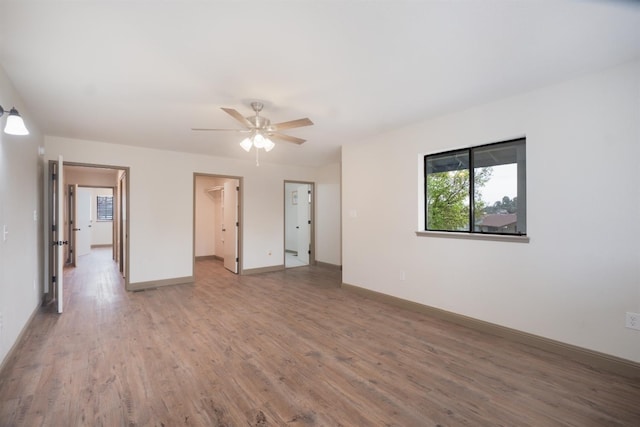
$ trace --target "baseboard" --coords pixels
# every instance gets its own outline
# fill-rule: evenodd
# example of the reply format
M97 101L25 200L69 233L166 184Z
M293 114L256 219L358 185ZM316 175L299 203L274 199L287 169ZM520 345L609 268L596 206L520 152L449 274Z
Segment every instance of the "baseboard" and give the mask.
M417 312L499 337L563 356L595 368L633 378L640 378L640 363L551 339L484 321L389 295L346 283L342 283L342 288L374 300L412 311Z
M194 284L194 276L185 276L176 278L166 279L143 282L128 283L127 291L138 291L166 286L176 285L181 284Z
M36 315L40 309L42 305L42 299L41 297L37 306L36 306L28 319L25 323L13 344L7 353L5 357L0 363L0 373L2 372L8 362L11 358L13 354L16 350L28 328Z
M248 269L244 269L241 274L244 275L249 275L265 273L284 270L286 266L282 265L274 265L276 266L271 266L258 268Z
M214 255L206 255L204 256L196 256L195 259L196 261L207 260L222 260L222 258L218 256Z
M342 271L342 265L333 264L320 261L316 261L316 265L319 267L327 268L329 269Z

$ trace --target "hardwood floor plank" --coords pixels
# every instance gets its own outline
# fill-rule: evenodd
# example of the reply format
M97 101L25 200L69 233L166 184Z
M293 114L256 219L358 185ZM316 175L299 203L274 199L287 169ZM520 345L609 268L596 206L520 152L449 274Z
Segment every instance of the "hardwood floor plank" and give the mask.
M378 302L339 288L339 270L306 267L249 276L236 276L225 270L217 260L196 261L195 284L172 286L127 294L108 250L98 249L82 259L78 268L65 270L65 314L57 315L47 306L38 313L0 375L0 426L82 425L93 426L436 426L640 426L640 380L600 371L547 352Z

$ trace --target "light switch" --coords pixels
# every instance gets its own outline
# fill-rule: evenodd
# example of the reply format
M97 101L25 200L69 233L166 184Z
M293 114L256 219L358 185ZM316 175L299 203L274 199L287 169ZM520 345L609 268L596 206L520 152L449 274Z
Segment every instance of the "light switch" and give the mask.
M9 232L8 231L8 227L5 223L5 225L3 225L3 241L7 241L7 237Z

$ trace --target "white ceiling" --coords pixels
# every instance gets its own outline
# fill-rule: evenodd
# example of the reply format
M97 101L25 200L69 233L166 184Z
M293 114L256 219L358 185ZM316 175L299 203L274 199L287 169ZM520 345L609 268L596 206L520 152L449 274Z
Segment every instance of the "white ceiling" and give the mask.
M640 58L640 3L628 1L414 1L398 0L376 1L272 1L60 1L0 0L0 62L21 95L28 112L25 123L37 123L44 134L240 158L252 157L238 146L238 133L194 133L190 127L237 127L236 122L219 108L232 107L250 116L249 102L258 98L267 104L262 114L275 123L309 116L316 125L286 132L309 141L300 146L280 142L273 151L260 157L263 162L296 163L313 166L339 160L339 146L363 140L372 135L444 113L516 94L606 67Z

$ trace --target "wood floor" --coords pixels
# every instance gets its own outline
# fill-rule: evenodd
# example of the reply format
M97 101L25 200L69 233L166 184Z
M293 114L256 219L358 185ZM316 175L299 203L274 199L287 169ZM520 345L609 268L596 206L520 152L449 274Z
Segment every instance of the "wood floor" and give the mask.
M214 259L196 262L196 284L172 286L138 293L125 293L108 250L96 250L81 260L81 267L65 271L65 314L58 315L45 308L37 314L16 351L0 374L0 425L5 426L502 426L640 426L640 381L599 371L545 352L374 301L338 288L339 273L311 266L241 278L229 273Z

